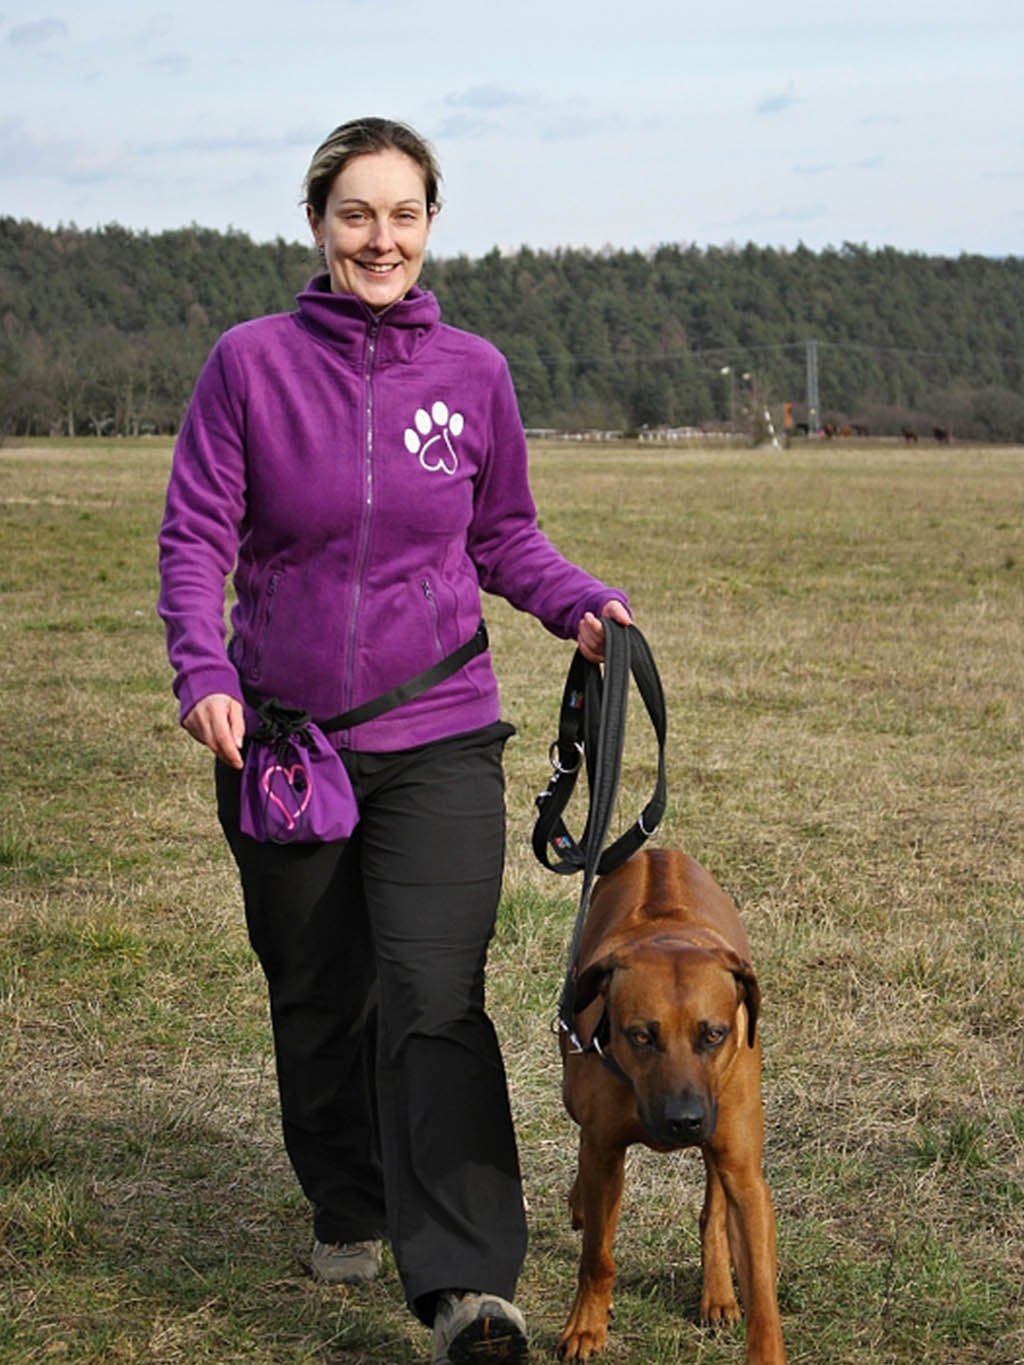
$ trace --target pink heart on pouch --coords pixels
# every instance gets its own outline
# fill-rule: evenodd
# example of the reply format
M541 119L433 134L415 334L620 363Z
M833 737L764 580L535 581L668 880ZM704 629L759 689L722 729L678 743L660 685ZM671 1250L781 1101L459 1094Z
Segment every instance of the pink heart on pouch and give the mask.
M271 765L264 770L261 777L261 786L268 799L278 807L289 831L293 830L310 802L312 791L312 783L309 774L303 763L297 763L289 767L278 765ZM280 774L284 781L276 785L283 788L283 796L271 787L276 774ZM296 777L300 775L304 784L296 788Z

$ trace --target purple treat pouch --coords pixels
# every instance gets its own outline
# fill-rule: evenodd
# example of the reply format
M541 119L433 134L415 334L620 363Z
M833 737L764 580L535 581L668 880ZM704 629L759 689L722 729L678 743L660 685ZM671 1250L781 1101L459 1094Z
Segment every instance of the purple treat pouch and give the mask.
M305 711L282 707L274 698L256 709L261 723L249 738L242 775L240 825L242 832L261 842L290 843L324 842L349 838L359 819L358 809L350 780L339 754Z

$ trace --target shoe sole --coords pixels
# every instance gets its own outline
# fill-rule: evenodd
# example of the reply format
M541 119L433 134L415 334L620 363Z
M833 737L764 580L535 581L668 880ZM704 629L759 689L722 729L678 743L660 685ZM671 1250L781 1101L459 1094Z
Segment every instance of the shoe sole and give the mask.
M354 1285L362 1285L369 1284L378 1279L381 1273L380 1265L346 1273L334 1267L333 1273L322 1271L312 1260L309 1264L309 1272L312 1278L316 1283L329 1286Z
M474 1362L487 1361L505 1362L505 1365L518 1365L528 1359L528 1344L522 1331L505 1316L483 1316L468 1324L448 1346L448 1359L451 1365L474 1365Z
M319 1284L327 1286L342 1286L365 1285L372 1283L379 1277L378 1271L372 1274L329 1277L313 1270L311 1274L314 1281Z

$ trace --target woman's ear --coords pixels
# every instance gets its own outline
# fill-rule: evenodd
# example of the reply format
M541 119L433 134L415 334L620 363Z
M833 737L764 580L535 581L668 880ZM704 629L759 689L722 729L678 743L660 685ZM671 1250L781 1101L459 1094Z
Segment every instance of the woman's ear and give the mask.
M319 218L311 204L307 203L305 207L306 211L307 220L315 243L318 248L322 248L323 244Z

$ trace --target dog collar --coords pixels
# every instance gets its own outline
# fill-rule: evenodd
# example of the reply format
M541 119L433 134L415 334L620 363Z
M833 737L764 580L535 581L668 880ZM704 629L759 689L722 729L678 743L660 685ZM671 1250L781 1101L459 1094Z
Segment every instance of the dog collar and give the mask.
M593 1032L589 1043L583 1044L577 1032L560 1021L560 1026L567 1035L571 1053L582 1056L596 1055L604 1066L618 1079L631 1087L632 1083L628 1075L610 1052L606 1051L609 1042L610 1032L607 1009L602 1014Z

